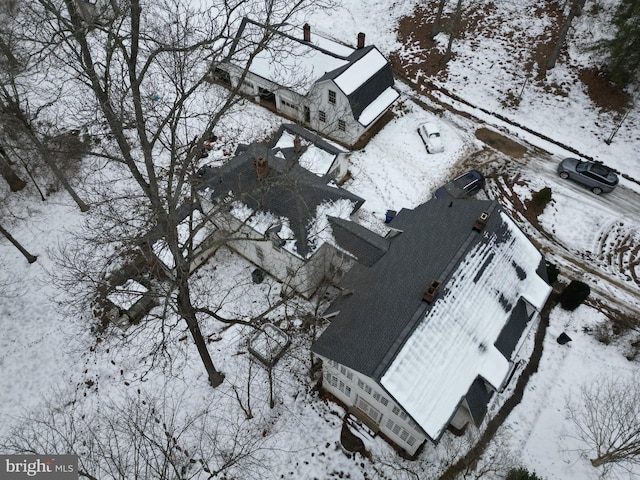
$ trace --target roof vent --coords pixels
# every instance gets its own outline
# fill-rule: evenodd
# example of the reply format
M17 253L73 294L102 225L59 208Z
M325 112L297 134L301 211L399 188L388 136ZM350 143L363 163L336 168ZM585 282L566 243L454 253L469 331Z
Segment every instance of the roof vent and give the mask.
M423 296L423 300L429 303L432 303L436 297L438 293L441 283L440 281L433 279L424 292Z
M488 211L483 211L476 220L472 228L477 231L481 231L484 227L490 215Z

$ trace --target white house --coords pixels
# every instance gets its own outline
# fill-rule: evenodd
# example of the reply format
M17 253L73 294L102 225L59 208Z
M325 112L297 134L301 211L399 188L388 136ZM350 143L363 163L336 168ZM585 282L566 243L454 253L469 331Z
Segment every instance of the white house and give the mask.
M325 136L349 146L356 144L386 112L400 95L393 87L394 81L390 63L374 46L364 46L365 38L363 33L358 34L356 49L311 32L311 27L307 23L301 28L286 24L268 27L245 17L238 31L229 56L231 60L214 68L214 79L233 88L239 87L239 92ZM249 54L267 36L271 37L267 46L251 59ZM249 61L248 72L242 77Z
M434 199L412 210L403 210L389 223L395 234L389 241L388 251L373 265L355 265L345 276L340 285L345 291L324 314L332 321L311 349L323 360L323 388L334 395L365 423L411 455L427 440L437 443L446 430L463 431L470 423L480 426L494 393L503 389L520 357L521 344L537 323L538 316L550 293L543 256L495 201L466 200L448 201Z
M199 196L203 211L215 226L219 243L224 243L283 283L283 293L287 294L293 290L307 297L311 296L324 280L338 281L357 260L368 264L386 248L385 240L349 220L363 203L363 199L335 185L328 184L326 179L302 167L298 160L305 151L297 151L296 147L284 148L271 148L261 144L241 145L234 157L221 167L204 167L200 173ZM354 249L355 253L349 252L345 246Z

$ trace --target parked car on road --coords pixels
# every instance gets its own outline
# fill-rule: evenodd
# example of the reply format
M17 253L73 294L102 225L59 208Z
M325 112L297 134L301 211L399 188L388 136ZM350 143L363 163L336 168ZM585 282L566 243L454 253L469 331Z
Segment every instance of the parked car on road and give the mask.
M423 124L418 127L418 132L422 139L425 144L428 153L439 153L445 150L444 149L438 126L434 123L428 122Z
M558 165L558 173L561 178L566 179L571 179L589 187L593 193L598 194L611 192L615 188L619 181L618 177L613 170L601 164L589 161L584 161L574 158L566 158Z
M484 187L485 183L485 179L483 175L476 170L471 170L457 177L436 190L434 197L438 199L463 199L468 198L474 195Z

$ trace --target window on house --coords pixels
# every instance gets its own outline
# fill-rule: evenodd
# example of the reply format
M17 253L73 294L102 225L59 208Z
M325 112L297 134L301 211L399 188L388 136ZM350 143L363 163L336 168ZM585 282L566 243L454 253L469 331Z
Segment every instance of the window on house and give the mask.
M385 406L389 405L388 404L388 401L385 397L381 397L380 402L381 403Z
M369 394L371 394L372 390L370 386L366 385L364 387L364 391Z
M352 379L353 377L353 375L351 371L347 371L346 373L346 377L349 379Z
M345 131L346 129L346 122L343 120L338 120L338 129L341 131Z
M326 122L326 113L323 111L319 111L319 121L322 122Z
M407 442L410 446L414 446L412 445L414 444L416 440L415 437L412 436L411 435L407 441Z
M351 388L349 386L345 386L345 392L344 392L349 398L351 394Z
M387 419L386 425L386 429L387 427L390 431L393 428L394 424L394 423L391 419Z
M393 429L393 433L397 435L399 434L401 428L400 426L396 424Z
M339 388L341 391L345 391L344 390L345 385L343 381L340 380L339 383Z
M259 247L257 246L255 247L256 255L260 261L263 261L264 259L264 255L263 250Z
M380 401L381 396L380 395L377 391L375 393L374 391L373 397L376 401Z
M331 385L335 387L336 385L337 387L337 377L333 376L331 376Z
M362 380L358 379L357 383L359 388L362 389L364 389L364 384Z
M400 411L400 409L396 406L394 406L392 412L393 410L393 414L398 415Z
M367 402L363 398L358 398L357 407L361 410L377 423L381 415L379 411L374 408Z
M400 418L403 420L406 420L407 419L407 415L403 410L400 414Z
M403 430L400 436L400 437L403 441L406 440L409 434L408 433L406 430Z
M336 104L336 92L331 90L328 91L329 99L329 103L334 104Z

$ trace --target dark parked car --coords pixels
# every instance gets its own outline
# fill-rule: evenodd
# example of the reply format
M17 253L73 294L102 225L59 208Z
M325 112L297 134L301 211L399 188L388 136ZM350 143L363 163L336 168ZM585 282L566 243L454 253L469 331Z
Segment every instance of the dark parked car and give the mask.
M570 178L591 188L592 192L596 194L611 192L618 183L619 179L615 172L604 165L588 161L583 161L573 158L566 158L558 165L558 173L561 178L566 179Z
M470 170L444 185L436 190L434 197L438 199L450 199L454 198L459 199L463 199L468 198L474 195L484 187L485 183L485 179L483 175L476 170Z

